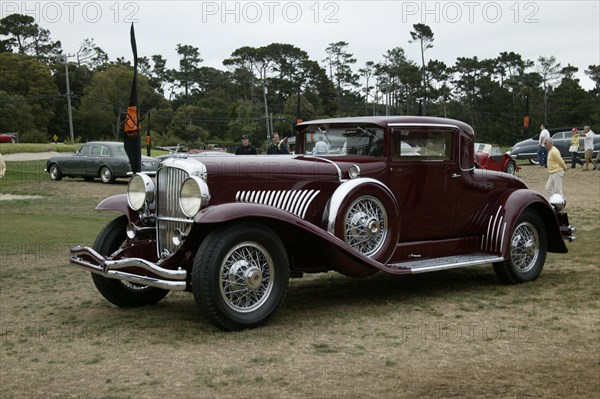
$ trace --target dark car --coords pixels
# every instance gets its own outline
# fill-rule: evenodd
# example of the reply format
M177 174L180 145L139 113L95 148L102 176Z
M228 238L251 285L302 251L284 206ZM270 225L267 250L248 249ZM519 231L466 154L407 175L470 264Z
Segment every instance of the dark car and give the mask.
M537 153L539 140L539 133L531 138L517 143L511 148L510 155L512 157L516 157L516 159L527 159L532 164L538 165ZM562 158L571 158L571 153L568 151L571 144L572 132L572 128L555 128L553 129L549 129L549 131L553 140L553 145L560 151ZM583 128L577 128L580 136L580 144L578 154L579 158L584 158L583 135ZM594 138L594 158L600 150L600 135L596 134Z
M512 156L510 156L508 152L502 153L499 147L495 145L483 143L475 143L475 162L478 167L482 169L500 171L511 174L515 174L518 169L518 166Z
M543 269L547 252L566 253L565 239L574 240L561 194L548 200L510 174L474 168L474 130L465 123L445 118L408 117L358 117L307 121L296 126L296 154L272 156L191 156L164 159L155 178L137 173L130 181L127 195L108 197L96 209L122 212L99 233L93 247L73 247L70 263L91 272L96 288L110 302L123 308L158 303L172 290L192 291L200 312L222 330L236 330L254 327L266 322L282 304L290 277L333 270L350 277L367 277L379 272L398 276L480 265L491 265L501 281L513 284L535 280ZM328 155L313 155L316 142L321 135L328 146Z
M86 142L76 154L60 155L49 158L46 165L46 171L52 180L60 180L64 177L82 177L89 181L99 177L103 183L114 183L116 178L130 177L133 175L129 161L122 142L97 141L99 142ZM152 157L142 156L142 172L153 175L155 174L159 164L159 161Z

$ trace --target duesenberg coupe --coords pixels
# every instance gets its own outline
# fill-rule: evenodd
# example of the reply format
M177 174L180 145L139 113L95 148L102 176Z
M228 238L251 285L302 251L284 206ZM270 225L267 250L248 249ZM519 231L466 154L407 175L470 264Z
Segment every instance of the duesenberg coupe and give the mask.
M368 277L379 271L397 276L479 265L492 266L500 281L512 284L536 280L544 265L547 252L567 253L566 240L574 240L575 228L569 225L564 199L559 195L548 200L513 175L474 168L474 129L460 121L440 118L399 116L395 117L359 117L313 120L296 125L295 155L201 157L192 155L164 159L154 178L138 173L129 180L128 193L107 198L96 209L122 212L100 232L92 247L72 247L70 263L91 272L96 288L110 302L123 308L159 303L172 290L192 291L199 310L220 329L231 330L250 328L266 322L279 308L285 296L290 277L334 270L351 277ZM316 143L322 139L327 145L327 155L314 155Z

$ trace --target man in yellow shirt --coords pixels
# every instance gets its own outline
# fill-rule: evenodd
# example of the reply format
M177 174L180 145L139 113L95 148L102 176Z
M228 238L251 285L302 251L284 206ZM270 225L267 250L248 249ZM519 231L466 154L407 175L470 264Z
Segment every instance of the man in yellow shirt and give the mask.
M562 185L564 174L567 169L567 167L561 156L560 152L557 148L553 146L553 142L552 138L544 138L543 144L547 151L547 168L549 173L549 177L545 187L548 197L548 198L557 193L563 195Z

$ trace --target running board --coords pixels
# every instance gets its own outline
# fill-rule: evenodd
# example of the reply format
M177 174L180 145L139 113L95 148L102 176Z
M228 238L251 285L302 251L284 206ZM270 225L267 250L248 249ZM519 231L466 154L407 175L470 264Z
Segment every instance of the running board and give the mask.
M387 265L388 268L394 268L395 270L404 269L408 269L413 274L437 271L441 270L466 267L504 261L504 258L493 255L478 253L437 258L422 260L416 260L394 264Z

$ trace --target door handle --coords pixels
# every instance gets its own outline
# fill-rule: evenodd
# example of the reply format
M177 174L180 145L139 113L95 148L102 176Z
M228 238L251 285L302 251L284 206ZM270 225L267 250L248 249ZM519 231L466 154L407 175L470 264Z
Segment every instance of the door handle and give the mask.
M462 175L458 173L453 173L450 177L454 179L459 177Z

